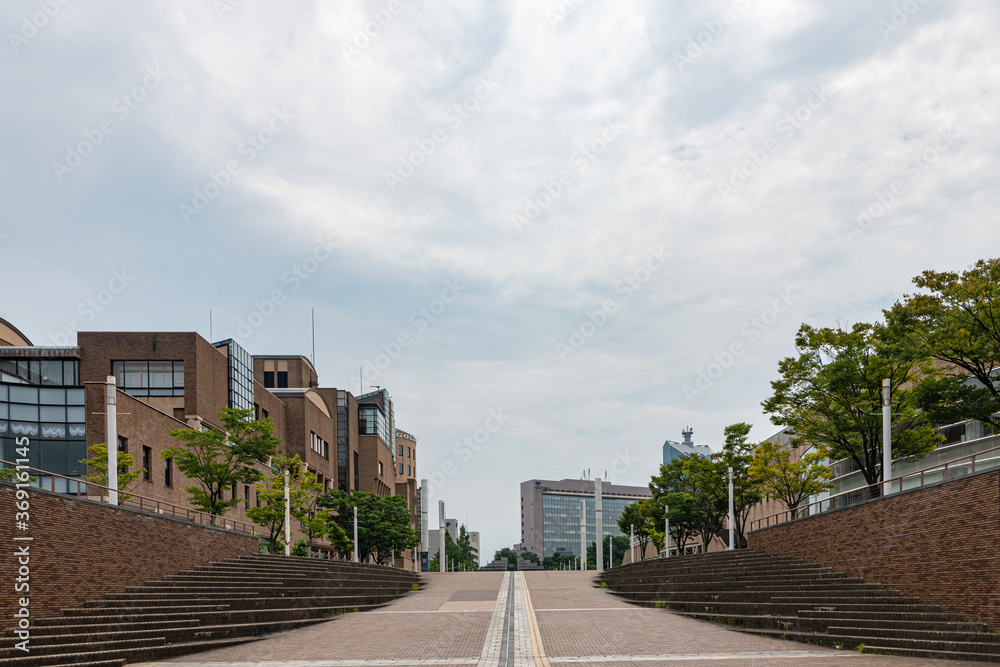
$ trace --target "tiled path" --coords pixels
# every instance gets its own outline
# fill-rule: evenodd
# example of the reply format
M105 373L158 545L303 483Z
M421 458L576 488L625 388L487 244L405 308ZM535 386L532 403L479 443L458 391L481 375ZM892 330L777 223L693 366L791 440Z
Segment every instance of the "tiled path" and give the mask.
M634 607L594 586L594 572L528 572L524 573L437 573L425 575L422 589L379 610L335 617L328 621L242 645L156 663L168 667L375 667L385 665L499 665L544 667L585 664L690 667L832 667L842 665L853 667L960 667L985 664L965 662L866 655L761 637L731 630L723 626L675 615L665 610Z

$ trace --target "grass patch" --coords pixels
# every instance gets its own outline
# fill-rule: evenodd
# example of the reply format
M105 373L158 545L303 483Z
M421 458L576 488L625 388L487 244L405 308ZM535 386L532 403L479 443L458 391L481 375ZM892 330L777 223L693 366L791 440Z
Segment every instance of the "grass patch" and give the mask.
M600 581L598 585L599 588L604 588L604 589L608 588L608 585L606 581Z
M413 583L411 587L411 590L415 590L414 591L419 589L419 583Z

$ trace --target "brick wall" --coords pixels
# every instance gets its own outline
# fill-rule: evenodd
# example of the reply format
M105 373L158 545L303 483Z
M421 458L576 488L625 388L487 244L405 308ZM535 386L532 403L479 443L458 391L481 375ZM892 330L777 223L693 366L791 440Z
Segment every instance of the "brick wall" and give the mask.
M966 615L974 621L980 618L994 629L1000 626L1000 471L991 471L753 532L748 535L750 547L768 552L793 556L895 587L902 592Z
M84 500L80 500L32 489L29 493L30 530L17 534L30 536L30 589L27 594L14 592L14 581L18 568L15 546L26 542L12 542L15 514L15 487L0 482L0 520L5 527L0 588L0 628L12 627L15 600L22 595L29 596L31 617L58 615L60 609L78 605L86 600L102 598L106 593L122 591L126 587L198 565L258 552L258 538Z

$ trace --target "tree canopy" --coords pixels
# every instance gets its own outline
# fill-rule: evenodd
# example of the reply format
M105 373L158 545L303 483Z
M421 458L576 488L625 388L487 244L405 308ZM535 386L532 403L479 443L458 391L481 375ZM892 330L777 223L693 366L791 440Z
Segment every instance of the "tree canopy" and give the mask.
M372 493L353 491L332 490L318 497L317 504L321 507L330 508L335 514L333 521L348 535L353 535L354 517L354 507L358 509L358 553L361 560L384 564L394 557L400 557L402 551L419 545L419 533L412 528L410 512L403 496L382 497Z
M238 497L224 498L224 492L237 483L253 484L263 478L263 473L257 468L275 453L280 440L273 436L274 426L270 419L253 419L253 411L225 408L218 413L224 430L207 429L199 430L188 428L171 430L170 434L179 444L163 450L162 457L173 459L179 470L198 485L185 488L193 505L211 514L221 516L241 501Z
M930 356L939 362L939 375L922 382L917 388L917 404L937 423L946 424L968 419L976 419L1000 429L1000 321L1000 259L981 260L965 272L925 271L913 279L913 283L925 292L905 296L885 313L887 322L902 344L917 354Z
M848 458L854 460L869 485L882 481L882 379L889 378L891 409L894 415L892 446L894 458L927 455L942 439L926 416L918 412L911 385L919 377L933 374L933 370L917 350L901 345L885 326L858 323L849 330L813 327L804 323L796 336L797 357L787 357L779 363L780 378L771 382L773 395L762 403L774 424L791 427L794 445L810 443L824 448L833 460Z

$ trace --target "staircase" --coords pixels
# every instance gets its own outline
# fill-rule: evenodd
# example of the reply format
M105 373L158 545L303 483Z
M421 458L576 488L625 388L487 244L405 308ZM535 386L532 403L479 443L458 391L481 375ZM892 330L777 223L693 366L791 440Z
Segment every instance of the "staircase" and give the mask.
M118 667L129 663L160 659L251 641L269 633L306 626L339 614L373 609L411 591L419 580L413 572L373 565L282 556L252 555L199 567L111 594L101 600L85 602L83 606L64 610L61 616L32 619L29 654L12 647L18 640L10 629L0 650L0 666L26 666Z
M609 591L639 605L667 608L678 614L724 623L742 631L834 647L913 657L1000 662L1000 635L992 633L987 625L970 621L960 614L943 612L940 606L922 603L918 598L906 596L891 588L788 557L749 550L738 550L641 562L605 571L602 575Z

